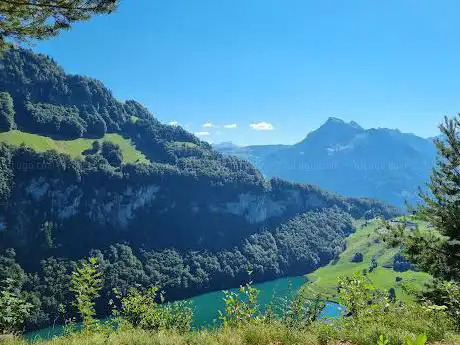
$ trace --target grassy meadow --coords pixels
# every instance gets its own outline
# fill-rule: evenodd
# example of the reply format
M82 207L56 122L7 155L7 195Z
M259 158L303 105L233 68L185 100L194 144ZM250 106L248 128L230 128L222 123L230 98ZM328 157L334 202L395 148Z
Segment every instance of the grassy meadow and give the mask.
M3 142L13 146L19 146L22 144L33 149L38 152L44 152L50 150L54 150L58 152L67 154L74 158L83 158L83 152L92 148L92 144L95 139L82 138L71 140L58 140L48 137L30 133L23 132L18 130L12 130L12 131L0 133L0 142ZM123 156L124 163L148 163L148 160L143 153L137 150L130 140L124 138L118 134L110 133L96 140L101 142L105 141L109 141L120 146Z
M395 289L397 298L404 301L413 299L413 292L422 290L425 283L431 279L429 274L422 272L409 271L405 272L397 272L390 268L385 268L384 266L392 263L393 257L399 252L398 248L392 249L387 247L381 240L378 231L380 225L378 220L367 222L358 220L355 224L357 231L348 237L347 242L347 249L342 253L337 261L319 269L307 276L309 282L304 287L311 296L320 295L326 299L335 300L337 296L337 283L338 277L345 276L351 276L357 272L362 272L370 267L372 263L372 257L377 260L378 266L373 272L367 273L367 277L374 287L383 290ZM364 257L363 262L357 263L351 262L352 256L358 252L362 253ZM397 277L403 278L400 282L396 282ZM426 226L424 223L418 223L422 228Z

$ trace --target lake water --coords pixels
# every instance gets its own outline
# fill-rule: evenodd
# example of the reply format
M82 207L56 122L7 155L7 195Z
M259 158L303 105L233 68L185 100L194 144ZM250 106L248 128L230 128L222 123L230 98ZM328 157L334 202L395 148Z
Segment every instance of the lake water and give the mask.
M261 307L262 311L272 302L275 308L285 301L290 299L298 292L302 285L306 282L305 277L289 277L254 285L260 292L258 300ZM211 327L218 324L219 310L224 310L224 303L223 299L224 295L222 291L217 291L197 296L188 300L192 302L194 312L193 327L197 329L205 327ZM26 338L30 340L43 339L49 339L54 337L63 335L65 329L61 326L56 326L25 334ZM334 303L328 303L322 314L323 318L337 318L341 316L343 311L341 307ZM238 289L232 289L229 291L238 291Z

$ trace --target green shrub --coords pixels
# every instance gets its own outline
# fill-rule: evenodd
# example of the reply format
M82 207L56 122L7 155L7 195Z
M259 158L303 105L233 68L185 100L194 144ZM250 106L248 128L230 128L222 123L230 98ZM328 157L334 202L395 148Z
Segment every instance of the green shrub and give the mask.
M258 296L260 291L252 286L252 281L244 286L241 286L238 293L229 291L224 291L225 310L223 314L220 310L220 319L223 323L224 326L238 326L240 325L256 319L259 308L258 301Z
M370 281L367 281L364 275L357 273L351 277L339 278L338 288L339 292L339 303L347 309L348 313L356 319L359 318L377 318L385 313L383 312L388 309L390 304L389 296L374 288Z
M187 302L164 303L164 296L157 287L152 287L142 292L136 289L131 288L126 296L123 296L117 292L120 307L115 309L114 314L120 318L121 326L129 325L130 327L139 328L145 330L175 330L181 333L188 332L191 328L193 313L192 309Z
M426 291L422 299L427 301L429 308L433 310L445 311L450 317L455 327L456 331L460 331L460 285L455 282L450 282L439 280L435 280L429 287L428 291Z
M360 275L356 275L350 278L342 278L339 283L340 297L340 303L346 307L348 312L346 316L328 324L316 325L316 331L320 338L350 341L350 342L361 345L376 345L383 333L391 345L405 345L408 339L413 339L421 334L426 334L429 341L439 341L445 339L450 333L452 329L452 324L449 317L442 311L419 304L405 304L399 301L390 302L387 295L377 290Z
M25 320L33 306L20 296L15 290L13 282L11 279L7 279L5 288L0 293L0 334L14 334L20 332Z
M306 290L301 290L292 300L288 302L288 306L282 314L282 321L286 326L290 328L301 329L305 329L312 325L313 322L317 321L321 313L325 307L325 303L317 298L313 300L307 297Z
M97 325L97 321L94 317L96 313L95 308L95 301L100 295L103 284L102 274L98 268L98 262L96 258L91 257L78 268L72 275L71 286L71 290L75 295L74 305L77 309L83 322L84 330L90 330Z

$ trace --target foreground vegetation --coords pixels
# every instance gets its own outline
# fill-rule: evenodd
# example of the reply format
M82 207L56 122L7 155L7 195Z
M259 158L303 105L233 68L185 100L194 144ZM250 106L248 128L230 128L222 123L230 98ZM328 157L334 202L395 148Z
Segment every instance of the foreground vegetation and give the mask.
M292 329L280 324L251 323L240 327L219 329L220 330L204 330L183 334L176 331L161 331L155 332L138 329L134 329L121 331L115 331L107 333L97 333L89 334L79 333L43 342L38 342L37 345L104 345L108 344L139 345L311 345L326 344L327 334L325 330L323 333L312 330L306 330ZM435 343L437 344L454 345L460 344L460 338L452 337ZM30 344L25 340L18 338L16 339L10 339L4 344L13 345L23 345ZM327 344L344 344L344 341L329 339ZM376 345L381 345L378 341L374 342L369 341L365 344ZM406 342L405 344L414 344Z
M92 258L73 273L72 286L75 297L73 304L77 309L83 322L83 328L77 331L72 322L68 324L65 336L48 340L35 340L48 345L73 344L233 344L261 345L283 344L320 344L346 342L361 345L379 345L386 344L423 345L427 342L458 343L455 333L456 329L454 320L440 308L428 303L419 304L402 302L392 298L388 294L370 286L362 275L340 278L338 282L339 302L346 307L348 314L339 319L323 320L320 315L325 305L320 301L308 299L304 294L299 294L291 300L287 300L275 310L269 307L263 313L258 301L258 290L252 287L251 283L241 287L239 292L224 292L225 309L220 312L221 325L213 328L192 331L191 324L193 314L191 306L187 303L165 303L161 292L156 288L144 290L131 289L127 294L118 294L117 299L111 302L114 316L109 322L102 323L94 318L94 304L100 290L103 277L98 271L97 259ZM4 339L6 344L13 345L25 344L25 340L19 337L9 337ZM8 315L17 320L25 317L17 313ZM9 296L9 300L14 300L14 296ZM6 326L0 322L0 327Z

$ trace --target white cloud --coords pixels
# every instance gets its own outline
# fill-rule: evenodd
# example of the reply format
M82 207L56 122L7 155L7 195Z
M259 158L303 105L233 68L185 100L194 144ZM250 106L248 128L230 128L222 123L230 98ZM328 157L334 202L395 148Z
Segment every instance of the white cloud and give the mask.
M270 130L274 130L274 126L270 123L268 123L263 121L261 122L253 123L249 125L249 127L255 130L261 131Z
M209 122L207 122L203 124L202 127L205 128L212 128L216 127L215 125Z
M195 132L194 134L199 137L210 136L210 133L206 131L201 131L199 132Z
M168 124L172 126L178 126L179 124L179 122L174 120L174 121L169 122Z
M229 129L234 129L238 127L238 125L234 123L232 124L227 124L223 126L224 128Z

